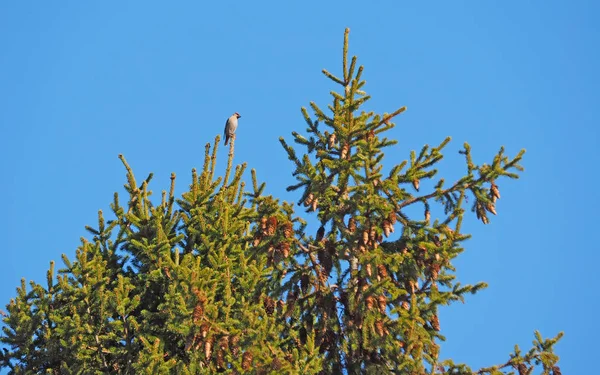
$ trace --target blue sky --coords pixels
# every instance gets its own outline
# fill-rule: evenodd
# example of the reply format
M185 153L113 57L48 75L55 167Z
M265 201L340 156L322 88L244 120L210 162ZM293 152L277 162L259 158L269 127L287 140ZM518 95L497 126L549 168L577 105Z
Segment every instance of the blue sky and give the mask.
M3 270L0 274L0 305L6 305L22 277L43 283L50 259L61 263L59 254L73 255L86 224L95 224L98 208L108 212L113 192L122 190L126 174L116 155L123 152L140 179L154 171L153 191L168 189L170 172L177 173L180 193L190 181L190 168L201 167L205 143L221 133L226 118L235 111L242 114L236 145L236 162L247 162L267 184L267 192L288 200L298 198L284 189L294 181L287 158L277 139L305 128L299 109L313 100L325 108L334 85L319 72L324 68L339 74L344 27L351 27L350 50L365 67L366 91L373 96L367 107L380 113L408 106L389 136L400 140L383 160L389 164L406 159L410 150L437 143L449 135L454 137L440 170L449 182L465 171L462 159L456 152L465 140L471 144L477 162L489 161L501 144L511 156L526 147L525 172L521 181L500 181L499 215L487 227L469 217L464 228L474 236L457 262L459 279L466 282L488 281L489 289L441 312L442 333L448 337L441 354L476 367L504 362L515 343L529 349L535 328L548 337L564 329L566 336L557 347L564 374L586 374L595 354L597 330L593 317L598 309L596 264L600 261L593 220L597 211L598 126L599 86L600 4L592 1L461 1L414 4L400 1L356 2L203 2L181 1L79 2L73 1L29 3L22 1L0 3L0 176L0 195L6 199L0 222ZM221 146L219 167L224 168L226 150Z

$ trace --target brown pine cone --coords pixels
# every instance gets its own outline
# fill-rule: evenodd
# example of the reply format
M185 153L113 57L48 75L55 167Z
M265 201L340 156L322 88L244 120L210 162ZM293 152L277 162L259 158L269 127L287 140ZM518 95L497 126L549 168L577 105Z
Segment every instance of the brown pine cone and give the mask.
M329 136L328 143L329 148L333 148L335 145L336 141L336 137L335 133L333 133Z
M497 199L500 199L500 195L498 187L493 181L490 188L490 191L493 197Z
M486 206L487 210L492 213L492 214L497 215L497 212L496 212L494 204L490 203L487 203Z
M437 263L433 263L431 266L430 270L431 274L431 278L432 280L436 280L438 278L440 269L440 265Z
M367 310L371 310L373 308L374 304L374 298L372 296L368 296L365 298L365 302L366 304Z
M319 262L323 268L325 272L326 276L329 276L333 266L332 258L331 254L327 251L323 250L319 250L317 254Z
M234 336L230 336L229 341L229 345L231 352L234 357L237 357L239 354L239 343L240 339L239 336L235 335Z
M325 230L324 226L320 226L318 230L317 231L316 237L316 241L319 242L323 240L325 232Z
M193 314L193 322L194 324L198 324L200 321L204 313L204 311L203 307L201 303L197 303L194 309Z
M378 305L380 313L384 314L386 312L387 304L387 297L386 299L385 295L380 295L378 298Z
M356 228L356 221L354 217L351 217L348 222L348 229L351 233L355 232Z
M265 217L261 217L260 221L261 227L262 230L266 230L267 226L267 218Z
M314 198L311 205L312 211L316 211L316 210L318 206L318 198Z
M436 331L440 331L440 324L439 319L437 315L434 315L430 321L432 328Z
M276 371L281 369L282 365L281 361L279 358L275 357L271 363L271 368Z
M375 323L375 329L378 335L380 336L384 336L385 331L384 326L384 324L382 320L377 320Z
M218 350L220 351L217 351L216 364L218 369L222 370L225 366L224 361L224 354L222 350Z
M388 219L393 226L397 221L396 213L394 212L393 212L389 214Z
M346 159L350 150L350 146L346 143L345 143L342 148L341 152L340 153L340 158L342 159Z
M293 235L293 224L290 222L286 222L283 226L283 233L285 238L291 238Z
M391 224L388 220L384 220L382 224L383 235L384 234L388 238L392 231L392 227Z
M267 297L264 298L263 305L267 315L271 316L274 312L275 308L275 301L271 298L267 296Z
M307 207L311 205L314 199L314 197L313 193L309 193L304 202L304 206Z
M310 279L308 275L304 274L303 274L300 279L300 282L301 290L303 294L306 294L307 291L309 286Z
M242 357L242 369L246 371L250 369L252 365L253 357L253 356L249 351L245 351Z
M277 226L277 222L278 224L277 218L274 216L272 216L268 218L268 220L266 230L266 232L268 236L273 236L275 233Z
M385 278L388 276L388 272L385 266L381 264L380 264L377 266L378 274L381 278Z
M559 367L560 366L553 366L552 369L553 375L562 375L561 371Z
M262 238L262 234L259 232L257 232L254 237L253 240L253 246L255 247L259 245Z
M419 179L414 179L412 182L414 189L418 191L419 190L419 186L420 184Z
M370 263L366 264L365 268L367 276L370 277L372 276L372 267Z
M288 258L290 253L290 243L286 242L282 242L279 246L279 250L280 250L284 258Z
M206 360L209 360L211 358L212 354L213 338L211 337L205 341L205 356Z

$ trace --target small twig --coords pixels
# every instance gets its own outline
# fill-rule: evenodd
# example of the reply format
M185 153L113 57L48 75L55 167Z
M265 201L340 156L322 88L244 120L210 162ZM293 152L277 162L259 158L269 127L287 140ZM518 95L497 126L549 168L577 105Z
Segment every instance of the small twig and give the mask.
M405 106L403 106L391 114L388 115L383 117L383 119L379 122L377 126L379 126L385 123L386 123L394 117L405 111L408 108Z
M409 205L414 203L418 201L422 201L427 200L434 197L438 195L444 195L457 189L461 184L458 182L451 187L440 192L436 191L432 193L422 196L418 197L414 197L410 199L404 201L398 205L398 210ZM481 178L469 183L463 185L465 190L470 188L480 182Z

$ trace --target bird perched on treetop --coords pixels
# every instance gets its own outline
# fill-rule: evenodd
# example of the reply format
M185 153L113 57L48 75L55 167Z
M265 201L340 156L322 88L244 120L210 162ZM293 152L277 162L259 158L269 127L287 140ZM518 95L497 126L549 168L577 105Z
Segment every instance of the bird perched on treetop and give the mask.
M241 118L240 114L236 112L234 114L227 119L225 126L224 134L225 136L225 145L227 145L229 140L234 134L237 128L238 124L238 119Z

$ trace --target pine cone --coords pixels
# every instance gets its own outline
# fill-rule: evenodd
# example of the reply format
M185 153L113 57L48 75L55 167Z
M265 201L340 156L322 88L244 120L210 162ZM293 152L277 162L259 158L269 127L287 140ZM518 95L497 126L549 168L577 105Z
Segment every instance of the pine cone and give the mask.
M224 361L224 354L222 350L218 350L220 351L217 351L216 364L217 368L220 370L224 369L225 366Z
M378 305L380 313L384 314L386 312L387 304L387 297L386 299L385 295L380 295L378 298Z
M252 365L253 360L253 356L249 351L245 351L242 357L242 369L246 371L250 369Z
M312 202L311 209L312 207L312 211L316 211L316 210L318 206L318 198L314 198Z
M202 336L202 338L206 338L207 335L209 330L209 326L206 322L202 324L200 328L200 332Z
M271 369L277 371L281 369L282 365L281 361L279 358L275 357L272 362L271 365Z
M306 294L309 286L310 279L308 275L304 274L303 274L300 279L301 290L303 294Z
M432 280L436 280L438 278L440 269L441 268L439 264L437 263L433 263L431 266L430 270L431 274L431 278Z
M362 235L362 241L364 245L368 244L369 240L369 232L365 230Z
M369 141L373 140L375 136L375 134L374 130L370 130L367 134L366 136L366 140Z
M262 240L262 236L261 232L257 232L254 237L253 240L253 246L255 247L259 245L261 240Z
M229 341L229 346L231 350L231 352L235 359L239 354L239 343L240 339L239 336L235 335L234 336L230 336Z
M356 221L354 217L351 217L348 222L348 230L352 233L354 233L356 229Z
M189 334L186 339L186 343L184 349L185 351L189 351L193 345L194 342L196 338L193 334Z
M283 242L281 243L280 243L278 248L284 258L288 258L289 257L290 249L290 244L287 242Z
M414 179L412 182L413 186L415 190L419 191L419 183L420 185L419 179Z
M340 158L342 159L346 159L350 150L349 144L345 143L342 148L341 152L340 153Z
M319 242L323 240L325 232L325 230L324 226L320 226L318 230L317 231L316 237L316 241Z
M391 224L388 220L384 220L382 226L383 232L386 237L389 237L390 233L393 232L393 228Z
M432 328L436 331L440 331L440 324L439 319L437 315L434 315L430 321Z
M319 250L317 254L319 262L324 269L325 272L328 277L333 267L332 257L331 254L327 251L323 250Z
M374 305L375 300L374 299L372 296L368 296L365 298L365 302L367 309L368 310L372 310Z
M293 224L290 222L286 222L283 226L283 233L285 238L291 238L293 235Z
M366 264L365 268L367 276L370 277L372 276L372 267L370 263Z
M333 148L335 145L336 141L336 137L335 133L333 133L329 136L328 143L329 148Z
M194 324L198 324L200 321L204 313L204 310L202 304L199 302L198 302L195 307L193 313L193 322Z
M428 222L430 221L430 212L429 210L425 210L425 215L424 213L425 219L425 221Z
M313 193L309 193L305 199L304 202L304 206L307 207L311 205L314 198L314 197Z
M297 298L296 294L292 291L290 289L287 294L286 303L287 307L285 315L286 315L286 317L292 316L291 315L295 306L295 303Z
M212 354L213 337L212 339L212 337L205 341L205 356L206 360L209 360L211 358Z
M377 234L375 229L373 228L371 228L369 232L369 238L371 241L375 241L377 238Z
M493 197L497 199L500 199L500 195L498 187L493 181L491 184L490 191Z
M553 366L552 369L553 375L562 375L561 371L559 367L560 366Z
M264 298L263 305L267 315L271 316L274 312L275 308L275 303L273 299L267 296L267 297Z
M415 292L415 288L414 283L412 280L406 280L405 283L405 288L409 293L413 293Z
M526 375L528 370L526 365L523 363L519 363L517 366L517 367L519 374L520 375Z
M268 236L272 236L275 234L278 222L276 217L274 216L272 216L268 218L266 232Z
M388 274L387 270L385 266L381 264L380 263L377 267L378 271L378 275L382 278L386 278L388 275Z
M388 219L390 222L392 226L397 222L397 219L396 214L397 213L393 212L388 215Z
M267 226L267 218L265 217L261 217L260 221L261 227L261 228L263 231L266 230Z
M493 204L488 202L486 207L488 211L495 215L497 215L497 213Z
M384 324L382 320L377 320L375 323L375 329L378 335L380 336L384 336L385 333Z
M219 341L219 346L220 350L227 351L229 350L229 343L230 339L229 336L223 336Z
M407 301L403 301L401 305L405 310L409 310L410 308L409 303Z

